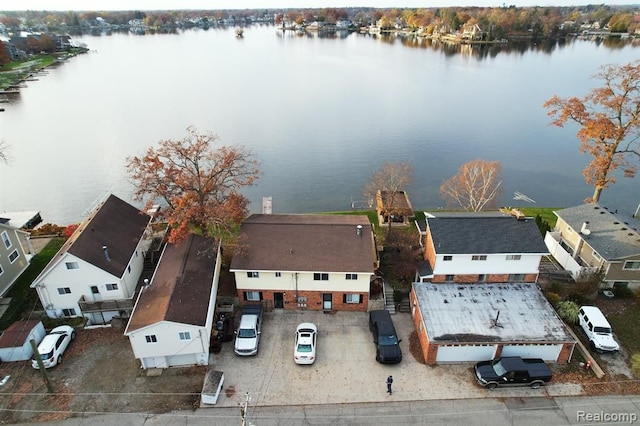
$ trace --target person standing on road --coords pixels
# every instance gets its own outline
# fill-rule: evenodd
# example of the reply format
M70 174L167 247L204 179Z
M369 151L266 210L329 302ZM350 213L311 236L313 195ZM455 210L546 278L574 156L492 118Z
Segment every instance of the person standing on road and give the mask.
M393 378L390 374L387 379L386 381L387 387L387 392L390 394L392 394L392 388Z

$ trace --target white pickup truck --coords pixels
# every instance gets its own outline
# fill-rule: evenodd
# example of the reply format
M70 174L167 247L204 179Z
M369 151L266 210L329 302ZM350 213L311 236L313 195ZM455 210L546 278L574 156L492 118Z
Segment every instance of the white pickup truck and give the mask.
M242 356L249 356L257 354L261 331L263 317L262 315L263 311L261 305L244 305L242 311L239 328L235 333L236 334L234 350L235 354Z

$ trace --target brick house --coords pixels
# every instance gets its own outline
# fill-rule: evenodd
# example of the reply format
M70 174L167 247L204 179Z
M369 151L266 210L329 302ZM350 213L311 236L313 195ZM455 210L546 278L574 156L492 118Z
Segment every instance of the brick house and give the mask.
M415 221L421 236L421 243L424 249L424 260L419 263L415 281L420 282L445 283L534 283L538 280L540 262L549 252L534 220L522 216L516 217L497 212L493 213L446 213L435 216L428 214L425 221Z
M234 273L239 300L249 302L261 302L269 307L291 310L297 309L367 311L370 292L370 282L379 265L374 234L367 216L361 215L278 215L254 214L241 223L239 243L229 269Z

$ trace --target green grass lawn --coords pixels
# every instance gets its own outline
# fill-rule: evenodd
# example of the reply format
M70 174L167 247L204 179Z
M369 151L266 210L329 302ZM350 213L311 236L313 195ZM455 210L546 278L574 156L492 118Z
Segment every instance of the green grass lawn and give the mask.
M11 288L6 296L12 298L8 309L0 319L0 330L4 330L15 321L20 319L25 312L31 312L39 301L36 291L30 288L32 282L46 266L55 255L65 242L65 238L53 238L42 251L33 257L28 267Z
M528 207L519 209L526 215L535 218L537 214L545 221L549 224L552 229L555 225L557 220L557 216L553 212L561 209L564 207Z
M629 300L629 303L626 309L622 312L608 315L608 319L612 327L615 334L620 341L619 343L629 352L629 355L640 354L640 339L638 339L638 331L640 328L640 303Z

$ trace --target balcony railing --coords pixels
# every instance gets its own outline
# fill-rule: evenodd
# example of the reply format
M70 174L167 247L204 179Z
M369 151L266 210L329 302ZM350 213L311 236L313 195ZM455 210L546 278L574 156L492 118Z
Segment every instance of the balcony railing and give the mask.
M593 273L597 271L598 267L586 267L581 265L578 260L574 259L571 254L564 249L561 244L561 234L558 232L547 232L544 241L551 254L564 269L570 271L574 279L578 279L585 276Z
M79 306L83 313L93 313L115 311L126 311L130 312L134 306L134 298L126 299L111 300L91 301L87 301L83 295L79 301Z

